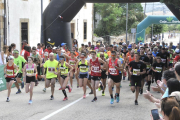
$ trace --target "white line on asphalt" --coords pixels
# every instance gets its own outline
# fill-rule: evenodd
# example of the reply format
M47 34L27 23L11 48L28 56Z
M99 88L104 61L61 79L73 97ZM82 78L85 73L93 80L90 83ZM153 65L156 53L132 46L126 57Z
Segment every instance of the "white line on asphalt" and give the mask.
M62 111L73 105L83 99L83 97L80 98L73 102L67 105L62 108L61 108L54 112L48 115L41 119L39 120L47 120L49 118ZM88 94L87 94L86 97L90 95ZM96 91L97 91L97 90L96 89Z

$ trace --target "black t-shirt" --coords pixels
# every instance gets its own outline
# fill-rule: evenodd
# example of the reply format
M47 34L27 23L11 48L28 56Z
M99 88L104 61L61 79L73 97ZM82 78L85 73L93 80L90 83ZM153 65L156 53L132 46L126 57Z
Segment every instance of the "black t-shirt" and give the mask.
M127 51L125 51L124 53L123 49L121 52L125 55L129 52Z
M144 63L140 62L131 61L129 64L130 68L131 68L131 72L133 72L132 78L137 80L141 80L142 75L139 76L135 73L138 72L143 72L143 69L146 69L146 65Z
M155 56L160 56L161 58L162 63L166 63L167 65L167 58L170 56L168 52L163 53L161 52L159 53Z
M154 63L153 66L154 69L158 71L156 73L162 74L163 69L164 65L164 63L160 62L162 63Z
M148 63L151 65L147 65L146 68L148 71L150 69L153 63L153 57L150 58L152 59L149 59Z
M145 55L141 55L139 60L141 60L145 62L149 62L149 58Z

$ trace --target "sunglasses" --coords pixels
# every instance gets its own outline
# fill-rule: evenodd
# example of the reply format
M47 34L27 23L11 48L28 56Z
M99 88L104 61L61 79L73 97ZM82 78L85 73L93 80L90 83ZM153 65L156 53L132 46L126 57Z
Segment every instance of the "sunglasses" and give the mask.
M63 60L65 58L60 58L60 60Z
M112 55L110 56L115 57L117 55Z
M10 60L14 60L12 59L7 59Z
M153 54L149 54L147 55L151 55Z

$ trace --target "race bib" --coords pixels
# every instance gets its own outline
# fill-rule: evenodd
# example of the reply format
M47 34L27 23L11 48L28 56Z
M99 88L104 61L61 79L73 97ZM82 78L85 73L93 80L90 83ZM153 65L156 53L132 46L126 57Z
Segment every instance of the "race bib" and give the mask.
M170 60L170 63L173 63L173 60Z
M117 72L115 68L109 68L110 74L117 74Z
M6 74L8 75L6 76L13 76L13 70L7 70Z
M75 65L75 62L71 60L69 61L70 65Z
M146 69L150 69L151 65L147 65L146 68Z
M95 66L92 66L92 71L98 73L100 72L99 67Z
M31 68L26 69L26 71L27 75L31 75L34 74L34 68L29 69Z
M83 72L87 72L86 69L87 69L86 66L80 66L80 71Z
M64 67L60 67L60 69L61 73L65 73L66 69Z
M161 59L162 63L166 63L166 59Z
M156 69L158 73L161 73L162 69L162 67L156 67L155 71Z
M52 72L51 73L55 72L55 67L48 67L48 72Z
M140 69L133 69L133 75L137 76L137 73L140 72Z

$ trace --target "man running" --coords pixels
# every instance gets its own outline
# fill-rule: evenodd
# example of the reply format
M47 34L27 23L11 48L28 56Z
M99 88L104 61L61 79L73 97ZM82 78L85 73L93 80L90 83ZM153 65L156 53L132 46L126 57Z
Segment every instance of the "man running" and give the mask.
M116 58L116 51L112 51L111 54L111 59L110 57L107 61L108 67L108 71L106 73L108 76L108 86L111 99L110 103L113 104L114 102L113 94L112 89L112 88L115 83L116 87L116 96L115 94L116 98L116 101L118 104L119 100L120 88L120 84L122 76L120 76L119 71L122 71L123 69L121 62L121 61Z
M18 91L15 93L17 94L21 93L21 91L19 87L19 83L21 83L21 89L25 88L24 87L24 83L25 82L21 81L22 75L22 69L26 62L26 60L21 56L19 56L19 52L16 48L13 52L14 54L14 64L17 65L17 66L19 70L19 71L16 77L15 78L16 82L15 83L16 88L17 86Z
M6 84L8 91L7 99L6 102L9 102L11 100L9 98L10 96L12 84L14 83L14 79L16 75L17 75L19 71L17 66L15 65L13 61L14 59L14 57L13 56L9 56L8 59L8 61L4 68L4 75L6 80ZM16 73L15 74L14 69L16 69Z
M58 62L59 61L54 60L54 53L50 53L49 58L50 59L46 61L43 66L45 71L45 69L47 69L46 74L46 88L50 87L50 82L51 84L51 95L50 98L51 96L50 100L53 100L54 98L54 91L55 83L57 76L58 72L57 74Z
M135 103L135 105L138 105L138 101L139 89L141 86L141 82L143 74L147 73L146 72L146 65L142 62L139 60L140 56L140 55L139 53L135 53L135 61L130 62L129 65L129 72L131 75L131 90L133 93L136 92Z
M92 59L90 59L90 63L91 73L90 71L91 78L91 82L93 90L94 98L92 101L92 102L97 101L96 90L97 88L98 90L98 86L101 79L101 71L102 73L100 64L102 63L106 65L106 62L104 61L100 58L96 57L96 52L95 51L91 51L91 53Z

